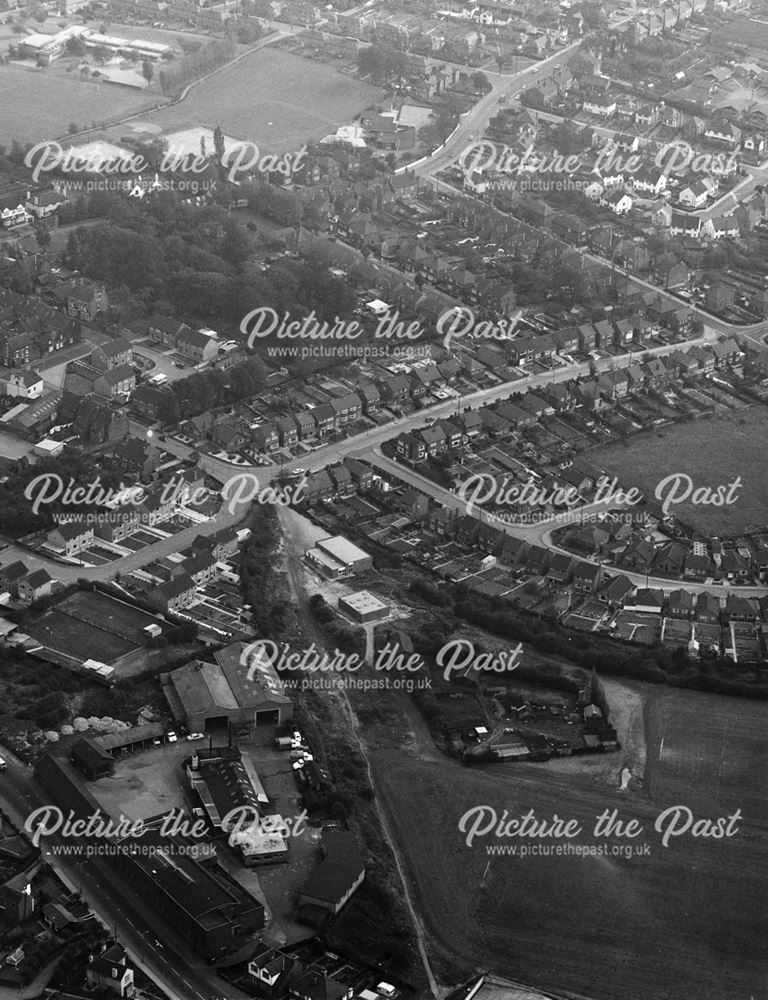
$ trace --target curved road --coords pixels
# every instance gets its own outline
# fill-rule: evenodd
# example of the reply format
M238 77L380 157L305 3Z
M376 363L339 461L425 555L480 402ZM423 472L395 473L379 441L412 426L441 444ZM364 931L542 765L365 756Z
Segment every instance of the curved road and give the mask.
M418 411L356 436L322 446L310 454L284 463L286 473L299 466L310 472L342 461L347 456L370 458L383 443L401 433L421 427L430 419L454 416L458 409L477 408L508 397L514 392L530 390L589 374L589 363L580 363L492 387ZM246 516L248 504L239 504L232 513L225 505L208 523L192 526L154 545L109 564L93 567L67 565L13 543L2 551L2 565L21 559L33 569L44 568L55 578L67 583L83 578L101 581L111 580L118 571L124 574L189 545L198 534L208 535L239 522ZM208 474L223 482L236 475L248 474L257 476L263 485L276 473L276 466L237 466L203 454L199 462ZM465 509L463 502L427 479L397 463L391 463L390 470L449 507ZM551 526L502 524L505 533L555 549L550 539ZM681 344L673 344L632 353L662 356L682 348L711 341L714 333L708 332L703 337ZM731 590L743 595L768 594L768 587L733 587L694 585L689 588L727 593ZM594 363L598 372L607 371L628 362L629 355L603 359ZM189 456L194 450L169 438L162 446L182 458ZM680 585L666 578L648 577L647 586L668 590ZM131 432L144 436L148 429L132 421ZM726 322L707 320L709 326L730 328ZM755 326L763 331L768 329L767 322ZM381 455L376 462L390 462ZM626 573L632 579L641 575Z
M722 584L702 584L685 582L664 577L654 577L616 567L592 558L579 556L551 542L552 532L568 523L578 523L584 514L607 509L604 504L590 504L559 518L555 527L550 521L532 525L509 524L489 514L481 515L480 520L499 528L505 534L522 539L531 544L541 545L556 552L565 554L582 562L603 566L609 572L626 576L638 587L648 587L669 591L683 587L692 592L709 592L719 596L727 596L730 592L746 597L758 597L768 594L768 585L735 587ZM468 504L454 493L376 451L373 455L367 452L365 456L384 472L391 473L430 496L447 508L467 513Z
M396 173L412 172L426 178L448 168L463 151L485 132L489 121L498 109L499 104L518 95L523 89L527 90L551 73L552 69L568 60L582 44L582 38L551 55L520 70L516 73L490 76L491 91L462 116L456 128L443 145L424 160L413 165L406 165L397 169Z

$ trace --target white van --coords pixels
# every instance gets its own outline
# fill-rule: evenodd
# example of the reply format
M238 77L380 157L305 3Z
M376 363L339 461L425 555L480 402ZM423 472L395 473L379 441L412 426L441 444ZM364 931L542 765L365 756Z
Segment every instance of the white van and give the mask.
M382 982L377 985L376 989L380 996L382 996L390 1000L397 992L394 986L385 982Z

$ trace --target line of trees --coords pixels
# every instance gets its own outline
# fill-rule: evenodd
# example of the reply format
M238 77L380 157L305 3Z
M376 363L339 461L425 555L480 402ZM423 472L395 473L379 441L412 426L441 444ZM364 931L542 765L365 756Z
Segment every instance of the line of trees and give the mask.
M162 69L158 75L160 86L164 94L172 94L230 61L236 53L237 44L234 38L226 37L212 41L198 51L186 55L169 67Z

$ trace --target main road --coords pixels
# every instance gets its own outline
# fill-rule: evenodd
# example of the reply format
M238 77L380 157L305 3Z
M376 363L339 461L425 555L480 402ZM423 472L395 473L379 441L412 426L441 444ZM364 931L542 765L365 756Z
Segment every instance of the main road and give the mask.
M156 982L172 1000L209 1000L222 995L222 982L213 968L205 964L197 955L133 888L116 875L108 860L102 857L85 860L73 853L63 853L62 849L72 850L77 843L54 834L39 841L42 858L56 870L71 890L79 893L102 924L117 936L129 955L133 965L140 968ZM20 829L24 829L28 817L36 810L50 805L50 798L32 776L32 770L4 747L1 752L8 765L0 778L0 808ZM226 983L226 1000L248 1000L247 994Z
M552 384L587 375L590 370L589 362L559 367L550 372L522 377L514 382L506 382L420 410L355 436L322 446L313 452L284 464L286 473L300 466L309 472L342 462L345 457L376 458L377 463L386 462L379 450L384 442L401 433L417 429L433 419L450 417L467 408L475 409L506 398L518 391L532 391ZM209 534L242 521L247 511L247 504L225 505L208 523L193 526L154 545L109 564L93 567L66 565L38 553L32 554L22 546L10 545L2 553L3 566L20 558L33 569L43 568L56 578L68 583L81 578L102 581L112 579L118 570L122 575L188 545L198 533ZM259 466L237 466L204 454L200 460L207 473L224 483L236 476L256 476L263 487L274 472ZM705 335L684 345L672 344L599 360L592 365L597 372L612 370L630 358L645 354L660 357L686 346L711 342L715 331L707 331ZM391 463L390 471L396 470L399 476L451 507L455 507L457 498L447 491L438 492L434 483L404 466ZM504 524L507 533L553 548L546 526ZM169 438L163 446L183 458L191 457L192 449ZM669 589L672 581L665 578L648 578L647 585ZM768 588L738 588L739 593L765 593ZM132 422L131 431L137 434L147 434L146 427Z
M580 40L512 74L504 74L490 77L491 91L477 102L469 111L462 115L456 127L444 144L423 160L398 168L397 173L409 172L428 178L446 169L470 146L485 133L491 117L505 101L517 96L521 91L529 89L551 74L553 69L567 60L582 45Z

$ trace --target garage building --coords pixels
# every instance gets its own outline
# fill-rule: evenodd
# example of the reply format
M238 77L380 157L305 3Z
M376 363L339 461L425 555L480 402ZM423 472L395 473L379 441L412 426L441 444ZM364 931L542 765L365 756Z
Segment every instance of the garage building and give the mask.
M237 738L246 740L252 737L256 729L285 724L293 718L293 704L284 692L284 685L267 660L258 660L255 664L240 662L247 659L247 645L237 642L215 653L215 663L196 660L162 677L164 691L175 718L193 731L208 733L223 733L232 728Z

